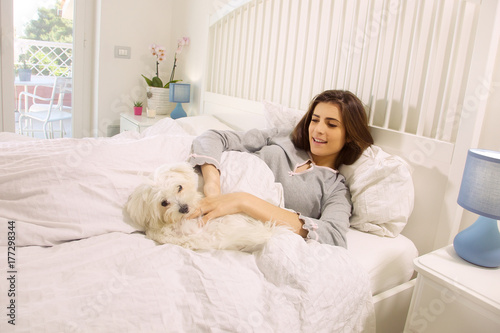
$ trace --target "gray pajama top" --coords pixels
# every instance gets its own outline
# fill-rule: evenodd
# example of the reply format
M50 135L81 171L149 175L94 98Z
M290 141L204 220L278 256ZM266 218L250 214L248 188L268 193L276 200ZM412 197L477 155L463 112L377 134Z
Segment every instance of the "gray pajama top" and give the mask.
M222 152L230 150L252 153L264 161L272 171L276 181L283 185L285 208L295 211L304 223L303 228L309 231L307 237L323 243L347 247L346 238L351 210L350 193L344 182L345 178L334 169L315 165L307 151L296 149L290 139L291 131L277 129L259 130L255 129L247 132L241 132L209 130L193 140L192 151L189 161L193 166L208 164L212 164L219 170ZM311 161L310 169L300 172L294 171L299 167Z

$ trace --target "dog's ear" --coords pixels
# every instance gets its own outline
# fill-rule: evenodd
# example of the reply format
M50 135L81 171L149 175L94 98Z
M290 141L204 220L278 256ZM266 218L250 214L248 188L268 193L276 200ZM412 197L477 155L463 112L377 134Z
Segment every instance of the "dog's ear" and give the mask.
M197 182L198 180L198 176L195 171L193 167L188 163L186 162L181 162L183 163L179 163L172 165L171 166L170 171L179 173L180 174L184 175L185 178L190 182Z
M194 170L193 168L189 163L185 162L180 162L182 163L178 163L170 165L170 170L174 172L190 173L195 171Z
M151 194L152 189L150 185L145 183L138 186L129 197L125 207L127 212L128 212L134 223L143 228L147 228L151 217L150 212L149 202L150 202L149 198Z
M156 179L160 176L158 175L163 175L167 174L171 172L185 174L195 173L194 168L187 162L178 162L180 163L166 164L162 165L156 169L154 173L151 176L152 179Z

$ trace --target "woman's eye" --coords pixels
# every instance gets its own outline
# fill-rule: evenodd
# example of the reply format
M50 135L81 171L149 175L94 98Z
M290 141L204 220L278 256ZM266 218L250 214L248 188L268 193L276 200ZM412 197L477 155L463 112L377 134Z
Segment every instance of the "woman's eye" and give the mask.
M182 185L179 185L178 188L178 192L181 192L183 188Z
M337 126L337 124L331 123L327 125L332 128L338 127Z
M163 200L161 203L162 206L165 207L169 205L169 202L167 200Z

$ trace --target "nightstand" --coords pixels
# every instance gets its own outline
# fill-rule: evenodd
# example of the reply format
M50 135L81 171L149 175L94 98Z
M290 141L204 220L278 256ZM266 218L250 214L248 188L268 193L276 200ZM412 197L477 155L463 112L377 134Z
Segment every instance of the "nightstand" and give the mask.
M168 115L156 115L155 118L148 118L144 111L141 116L137 116L132 113L134 112L126 112L120 114L120 132L127 131L134 131L141 132L145 130L146 128L151 126L162 119L168 117Z
M464 332L500 332L500 268L486 268L474 265L463 260L456 253L452 245L451 245L415 259L414 264L418 275L409 310L404 332L437 332L442 333L451 332L455 333Z

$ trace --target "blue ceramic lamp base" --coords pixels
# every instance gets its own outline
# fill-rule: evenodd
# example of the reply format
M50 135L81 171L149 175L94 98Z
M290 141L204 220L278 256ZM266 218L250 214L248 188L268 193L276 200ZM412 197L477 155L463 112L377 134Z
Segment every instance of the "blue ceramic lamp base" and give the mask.
M473 225L457 234L453 243L456 253L462 258L467 261L480 266L493 268L500 266L500 234L496 220L482 216L480 216Z
M176 119L183 117L186 117L187 115L183 108L182 107L181 103L177 103L177 105L171 113L169 118Z

